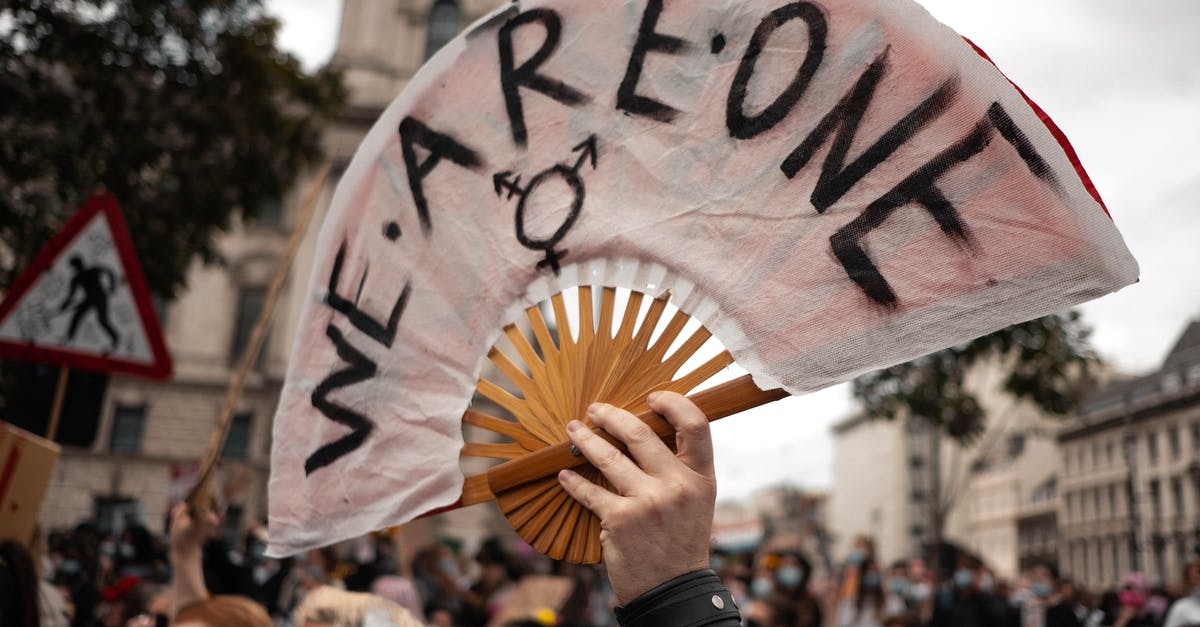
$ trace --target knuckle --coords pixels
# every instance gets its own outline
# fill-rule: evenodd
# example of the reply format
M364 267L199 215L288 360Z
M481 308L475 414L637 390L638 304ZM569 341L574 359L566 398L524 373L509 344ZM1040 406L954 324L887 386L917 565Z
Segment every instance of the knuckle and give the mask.
M608 449L598 455L597 465L603 468L612 468L618 465L624 459L624 455L619 451L615 449Z
M629 437L630 443L646 443L657 437L654 431L647 425L639 420L636 424L629 429Z

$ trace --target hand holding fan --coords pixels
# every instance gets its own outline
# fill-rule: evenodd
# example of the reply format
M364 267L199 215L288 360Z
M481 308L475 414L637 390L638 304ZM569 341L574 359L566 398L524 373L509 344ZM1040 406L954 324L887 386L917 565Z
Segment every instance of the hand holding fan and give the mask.
M274 429L270 499L271 554L288 554L493 497L524 539L551 556L588 562L600 560L594 519L556 487L556 470L581 461L569 452L563 427L596 399L629 408L669 437L669 428L645 409L644 394L655 389L690 390L735 358L752 376L698 394L710 417L823 387L1114 291L1136 280L1137 268L1059 130L970 45L908 0L825 0L814 2L544 0L510 5L473 25L423 67L367 136L338 187L326 222ZM676 372L711 331L729 350L689 372ZM462 477L459 453L509 460L478 477ZM475 390L509 412L511 419L465 412ZM503 435L502 442L462 443L464 423ZM478 378L489 361L516 392ZM573 326L565 291L577 288L578 320ZM708 330L681 335L688 315ZM616 302L616 287L633 290L623 310ZM502 334L513 347L513 356L492 348ZM667 292L682 314L665 316ZM523 317L533 338L510 324Z

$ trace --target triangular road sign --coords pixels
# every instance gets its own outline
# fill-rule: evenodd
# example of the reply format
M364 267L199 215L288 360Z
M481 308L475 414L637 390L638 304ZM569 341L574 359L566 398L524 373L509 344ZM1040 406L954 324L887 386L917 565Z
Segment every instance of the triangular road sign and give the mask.
M106 192L93 195L36 257L11 288L0 306L0 358L62 365L94 371L130 374L165 379L171 375L172 365L151 300L115 197Z

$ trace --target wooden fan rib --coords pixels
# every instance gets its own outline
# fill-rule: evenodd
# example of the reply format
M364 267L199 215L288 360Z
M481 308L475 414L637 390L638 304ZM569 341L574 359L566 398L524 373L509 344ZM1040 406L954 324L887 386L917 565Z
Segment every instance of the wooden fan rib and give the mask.
M545 444L540 440L533 436L518 423L473 411L469 411L464 414L463 423L484 429L509 438L529 450L536 450Z
M554 390L556 382L548 373L546 364L539 358L526 337L514 325L505 330L507 335L530 370L530 375L534 388L523 392L527 403L535 414L539 414L545 424L554 435L547 443L565 441L565 423L561 423L562 410L555 411L555 400L558 395Z
M522 426L531 434L547 443L558 442L563 440L554 437L554 430L535 414L524 400L513 395L496 384L486 379L480 379L477 388L477 392L495 403L513 415Z
M507 460L518 459L531 451L516 443L473 443L465 443L459 455L465 456Z
M675 312L671 319L667 324L658 338L650 348L647 353L647 358L653 363L657 363L662 361L668 350L685 327L689 319L688 315L680 310Z
M461 502L463 506L468 506L485 502L496 499L496 497L490 489L486 473L467 477L464 482Z
M506 514L517 510L537 498L554 489L561 489L555 476L526 484L505 492L498 500L501 511Z
M526 313L542 353L543 357L545 380L539 388L546 390L546 397L544 401L548 411L560 420L569 410L566 387L567 379L563 370L563 361L560 356L560 352L555 345L539 307L527 308Z
M521 532L530 536L533 540L526 540L537 550L541 553L549 555L552 542L566 510L566 503L571 497L564 491L559 490L555 494L554 498L523 526Z
M725 368L735 362L728 350L722 352L706 361L705 363L683 376L670 383L667 389L682 394L687 393Z
M668 378L674 377L676 373L683 365L690 358L711 338L711 333L704 327L700 325L696 330L680 348L667 358L663 363L664 372Z

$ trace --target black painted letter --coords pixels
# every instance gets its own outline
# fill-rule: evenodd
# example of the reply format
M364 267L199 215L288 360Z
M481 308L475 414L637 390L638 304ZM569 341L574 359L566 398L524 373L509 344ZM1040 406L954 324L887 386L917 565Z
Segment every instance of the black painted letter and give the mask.
M861 241L869 232L878 228L899 208L910 203L921 204L933 217L945 235L969 248L973 243L969 232L957 210L936 185L937 179L953 168L977 155L987 147L995 132L989 120L984 119L963 139L935 157L866 208L862 214L830 237L832 250L852 280L875 302L889 308L897 307L899 303L897 295L862 246Z
M358 307L358 296L353 302L337 293L347 245L343 242L335 258L328 284L328 290L325 301L334 310L345 315L353 326L384 347L390 348L394 341L400 319L407 304L411 291L411 284L406 284L393 306L386 324L380 322ZM359 286L358 294L360 295L366 278L365 273Z
M648 0L647 4L632 51L625 76L619 87L617 97L617 108L638 115L643 115L662 122L670 122L679 114L678 110L659 101L637 94L636 90L641 77L647 53L653 51L674 54L678 54L686 50L688 43L680 38L655 32L655 28L663 8L663 0Z
M375 425L365 416L330 400L329 396L337 389L347 387L370 380L377 372L377 365L348 343L340 331L331 324L327 328L327 335L335 346L339 358L348 363L348 367L332 373L318 384L311 396L312 406L321 412L326 418L352 429L351 433L321 447L306 459L305 466L306 477L356 450L365 442Z
M731 136L738 139L752 138L774 127L788 115L803 95L821 63L825 52L828 27L827 21L822 9L812 2L795 2L777 9L764 18L754 33L733 80L727 103L726 121ZM754 74L757 61L773 33L781 26L794 19L801 19L807 24L809 41L805 60L786 90L762 112L755 116L747 116L744 110L749 82Z
M415 118L405 117L399 127L399 134L410 187L424 236L428 237L431 233L432 226L427 199L424 192L423 181L440 162L442 158L447 158L464 168L477 169L483 166L483 162L477 153L448 135L434 131ZM418 162L415 148L417 144L430 151L430 155L423 161Z
M558 80L541 75L537 71L548 59L558 46L562 27L561 20L557 13L549 9L534 9L522 13L505 23L499 30L500 79L514 142L521 147L526 147L528 138L520 92L520 86L533 89L561 103L571 106L576 106L590 102L590 97ZM546 31L546 36L538 51L519 67L515 67L513 40L513 32L522 26L532 22L540 22Z
M922 129L942 115L953 104L958 92L958 77L945 81L935 92L882 135L852 163L845 165L846 157L859 127L888 68L886 49L864 72L853 88L818 124L799 146L782 162L781 169L788 178L794 178L809 162L817 151L827 140L836 127L838 132L826 157L817 183L811 197L814 208L822 214L862 179Z

